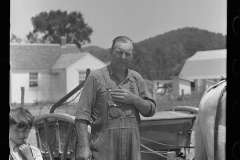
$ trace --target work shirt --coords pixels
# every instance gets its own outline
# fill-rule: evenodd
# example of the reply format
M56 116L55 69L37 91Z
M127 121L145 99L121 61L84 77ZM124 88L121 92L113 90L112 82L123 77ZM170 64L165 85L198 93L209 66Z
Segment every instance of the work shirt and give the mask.
M9 145L10 151L9 160L25 160L25 159L21 153L19 153L20 151L19 152L17 148L16 150L17 144L14 142L9 138ZM31 151L34 158L36 158L33 160L43 160L42 155L39 149L33 146L30 146Z
M142 115L145 116L153 116L155 112L156 105L154 100L153 100L141 75L133 70L128 70L127 76L125 80L121 83L115 75L110 65L98 70L97 70L90 74L86 81L82 92L80 98L77 108L76 115L76 120L78 119L85 120L92 123L92 128L90 140L90 148L92 152L94 160L97 159L108 160L112 159L135 160L140 160L140 139L139 132L140 118L139 113L135 106L114 101L110 94L112 90L119 88L123 88L127 89L136 94L150 103L151 109L148 115Z

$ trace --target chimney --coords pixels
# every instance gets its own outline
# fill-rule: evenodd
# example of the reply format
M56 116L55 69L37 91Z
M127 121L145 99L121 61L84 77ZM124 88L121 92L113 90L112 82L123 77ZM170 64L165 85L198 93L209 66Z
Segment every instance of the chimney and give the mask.
M61 44L60 42L61 47L66 47L66 37L62 36L61 39Z

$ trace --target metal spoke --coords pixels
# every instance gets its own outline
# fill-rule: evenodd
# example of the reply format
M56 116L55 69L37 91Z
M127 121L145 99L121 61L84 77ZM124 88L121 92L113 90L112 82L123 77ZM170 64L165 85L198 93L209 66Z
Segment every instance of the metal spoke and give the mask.
M70 140L72 133L72 129L73 131L74 124L70 123L68 129L67 133L66 140L64 147L63 155L61 160L65 160L66 158L69 145Z
M50 136L48 123L47 119L44 119L44 128L47 141L47 148L49 153L50 159L50 160L54 160L54 158L52 150L52 145L51 144L49 134Z

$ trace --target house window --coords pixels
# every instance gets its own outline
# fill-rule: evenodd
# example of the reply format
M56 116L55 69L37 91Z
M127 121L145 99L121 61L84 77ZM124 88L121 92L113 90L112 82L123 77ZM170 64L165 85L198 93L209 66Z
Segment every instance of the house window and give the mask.
M84 71L79 71L79 84L85 80L86 72Z
M29 87L38 87L38 73L29 73Z
M191 82L191 89L192 91L196 89L195 86L195 82Z

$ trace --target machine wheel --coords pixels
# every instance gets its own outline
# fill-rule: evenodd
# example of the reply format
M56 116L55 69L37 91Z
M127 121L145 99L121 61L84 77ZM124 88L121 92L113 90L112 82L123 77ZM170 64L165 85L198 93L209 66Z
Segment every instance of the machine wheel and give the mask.
M75 126L75 117L67 114L59 113L49 113L51 114L47 114L41 115L35 118L34 121L33 125L35 126L36 131L37 143L38 147L41 151L44 158L45 159L54 160L59 159L64 160L71 159L71 160L75 159L76 148L77 140L77 136Z

